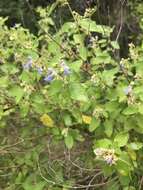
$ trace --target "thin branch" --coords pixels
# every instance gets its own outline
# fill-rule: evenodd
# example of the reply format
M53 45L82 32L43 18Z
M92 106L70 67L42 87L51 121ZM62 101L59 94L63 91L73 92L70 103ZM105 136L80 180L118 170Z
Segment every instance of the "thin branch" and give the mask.
M98 183L100 184L91 185L87 184L89 185L84 185L76 184L76 186L64 185L61 184L51 180L47 179L42 173L39 162L39 158L38 157L37 164L39 173L42 179L43 179L48 183L53 184L51 185L56 185L60 187L63 187L71 189L84 189L88 187L101 187L111 182L112 181L116 180L118 177L117 176L111 180L106 182Z
M119 30L117 34L115 42L116 40L116 43L119 39L123 26L123 5L121 3L120 16L120 25Z
M89 190L90 187L95 178L102 174L102 172L99 172L95 174L90 181L87 188L85 189L88 190Z

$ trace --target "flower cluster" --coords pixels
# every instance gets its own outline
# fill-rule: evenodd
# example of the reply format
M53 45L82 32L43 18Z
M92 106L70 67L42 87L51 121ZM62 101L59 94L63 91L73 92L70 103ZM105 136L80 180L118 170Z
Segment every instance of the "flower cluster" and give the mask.
M136 49L134 44L132 43L130 43L129 46L129 50L131 58L131 59L136 60L137 60L138 56L138 52L137 49Z
M59 77L62 72L63 76L67 76L71 74L71 71L68 65L65 65L67 64L63 61L65 60L61 60L60 64L59 63L58 67L60 66L59 71L55 71L57 70L54 68L43 69L42 66L38 66L33 63L32 57L29 56L27 61L24 65L23 63L23 69L27 71L28 71L33 68L33 69L37 69L35 70L39 73L38 74L43 76L44 77L43 79L44 81L50 83L53 79L54 81L54 79L59 73Z
M55 70L52 68L48 68L48 70L46 76L44 77L44 81L49 82L51 82L57 74Z
M115 151L112 149L98 148L94 150L94 152L96 155L98 159L104 160L107 164L111 165L116 164L116 163L118 159L116 155L115 156Z

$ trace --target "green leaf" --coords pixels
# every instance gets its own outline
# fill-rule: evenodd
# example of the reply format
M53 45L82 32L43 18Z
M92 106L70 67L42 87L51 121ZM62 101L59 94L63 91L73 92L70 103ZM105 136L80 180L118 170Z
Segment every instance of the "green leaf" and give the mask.
M93 32L95 32L103 34L105 36L109 36L113 29L109 27L102 25L97 25L95 21L90 20L92 19L85 18L87 19L81 19L79 22L79 24L85 31L90 32L88 31Z
M138 107L134 105L129 105L125 110L124 108L123 114L126 115L131 115L137 113L138 113Z
M111 136L113 132L113 121L111 120L106 120L104 123L105 130L105 134L109 137L111 137Z
M65 136L64 140L66 145L68 149L71 149L72 148L74 143L73 138L70 134L67 134L67 136Z
M129 139L129 134L127 133L120 133L116 135L114 139L114 143L117 143L119 147L122 147L126 145Z
M22 102L20 106L20 112L21 116L25 117L28 113L29 109L29 103L27 102Z
M89 127L89 131L92 132L98 127L99 127L100 123L100 120L95 118L94 116L91 121L91 123Z
M75 108L71 110L72 116L75 118L76 122L80 123L81 125L82 121L82 115L79 109L75 109Z
M63 115L64 121L66 126L71 126L72 124L72 119L70 115L66 113Z
M24 95L25 92L24 92L23 88L20 87L15 85L16 86L14 86L9 90L9 94L15 98L16 103L18 103Z
M4 76L6 77L0 77L0 88L6 88L8 86L9 82L8 76Z
M48 107L49 106L45 105L45 101L43 95L39 93L36 93L32 94L31 98L32 104L31 104L33 107L34 111L36 111L38 113L43 114L47 112L48 111Z
M83 45L84 39L84 37L80 34L76 34L72 36L74 37L73 38L76 44L80 44Z
M69 89L71 98L78 101L83 101L84 102L88 101L88 98L83 87L78 83L72 83L70 84L69 85Z
M99 147L104 148L110 148L110 147L112 144L111 140L107 139L108 138L103 138L103 139L95 141L95 148Z
M127 146L133 150L138 150L142 148L143 147L143 143L139 142L133 142L131 143Z
M130 182L130 176L125 176L119 175L119 179L120 183L124 186L128 186ZM128 188L128 190L129 190L129 189Z
M120 49L119 44L115 41L111 41L111 46L115 49Z
M71 69L76 72L79 72L82 65L82 60L78 60L76 61L71 63L70 66Z
M71 32L71 31L76 29L76 24L73 22L67 22L63 24L59 32L60 33L66 33Z
M110 86L113 85L113 81L114 83L113 79L115 78L115 74L119 71L118 70L117 68L113 68L115 69L105 70L102 72L102 77L103 79L106 83L107 84ZM110 81L109 79L110 77Z
M45 186L45 182L38 182L37 184L33 185L32 182L28 182L30 181L26 182L28 181L24 182L22 186L24 189L25 190L33 190L31 189L38 190L43 190L44 186Z
M132 167L128 153L122 151L122 152L118 161L117 160L116 169L117 169L121 176L130 176L130 173L133 168Z
M54 80L51 84L49 89L49 93L50 95L54 95L58 93L62 90L63 82L64 81L58 80Z
M138 109L139 113L143 115L143 104L139 105Z
M87 50L83 45L79 47L79 54L81 58L85 61L87 60Z

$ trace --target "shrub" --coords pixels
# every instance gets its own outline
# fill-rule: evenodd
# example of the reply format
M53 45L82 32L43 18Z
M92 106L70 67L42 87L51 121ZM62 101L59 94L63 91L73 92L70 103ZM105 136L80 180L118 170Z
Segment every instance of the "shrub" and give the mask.
M19 25L9 29L5 25L5 19L0 18L0 39L1 43L0 50L1 57L0 72L0 124L3 138L1 152L1 165L9 176L0 181L4 189L21 189L30 190L34 188L38 190L47 189L73 189L77 188L90 189L88 188L105 189L139 189L141 185L139 181L142 175L142 135L143 131L142 126L143 117L142 62L142 48L130 44L130 53L129 58L123 59L118 62L114 59L114 54L119 48L118 42L109 40L113 29L106 26L96 24L90 17L93 12L86 12L84 16L71 12L75 21L64 23L58 31L55 30L54 23L49 14L50 9L39 9L42 18L39 22L39 34L37 37L33 35ZM61 152L65 150L65 155Z

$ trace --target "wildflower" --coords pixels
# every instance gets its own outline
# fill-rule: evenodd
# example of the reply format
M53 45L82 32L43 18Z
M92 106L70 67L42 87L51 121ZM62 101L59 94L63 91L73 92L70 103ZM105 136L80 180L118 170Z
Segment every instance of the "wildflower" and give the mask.
M119 67L120 65L120 70L123 71L124 69L125 68L123 63L120 63Z
M91 82L96 83L97 79L96 75L94 73L91 77Z
M43 72L43 70L40 66L39 68L38 66L37 71L41 76Z
M53 68L48 68L48 70L47 74L44 78L44 81L49 82L51 82L54 78L57 73L56 72Z
M130 85L124 89L124 91L125 95L129 95L132 91L132 86Z
M51 82L54 78L55 77L51 74L49 75L48 75L44 77L44 81L49 82Z
M53 127L54 123L54 122L50 116L46 114L44 114L40 117L40 121L44 124L43 125L50 127Z
M69 66L67 66L63 60L62 60L60 64L63 70L63 74L66 76L70 74L71 72Z
M23 63L23 68L24 70L28 70L32 67L32 63L33 63L32 57L29 56L27 61L24 65Z
M64 66L63 70L64 68L64 74L65 76L70 74L71 72L69 67L68 66Z
M102 156L104 151L106 150L102 148L98 148L94 150L94 153L98 156Z
M115 156L113 155L109 155L105 157L104 160L105 160L107 164L111 165L116 163L117 160Z
M110 149L98 148L94 150L94 152L99 159L104 160L107 164L111 165L116 164L116 162L118 159L116 155L115 154L114 150L112 149Z

